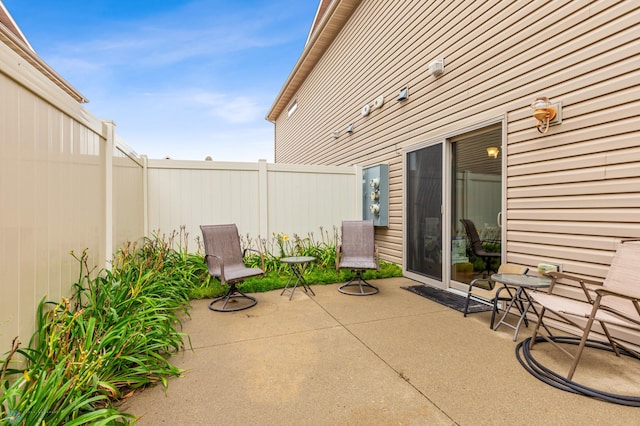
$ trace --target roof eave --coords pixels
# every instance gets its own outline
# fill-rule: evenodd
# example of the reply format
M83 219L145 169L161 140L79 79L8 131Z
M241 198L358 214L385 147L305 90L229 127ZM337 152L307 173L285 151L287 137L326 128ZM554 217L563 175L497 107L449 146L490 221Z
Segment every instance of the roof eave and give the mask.
M333 0L320 21L311 35L301 55L280 91L266 116L267 121L274 122L291 101L293 97L342 29L362 0Z

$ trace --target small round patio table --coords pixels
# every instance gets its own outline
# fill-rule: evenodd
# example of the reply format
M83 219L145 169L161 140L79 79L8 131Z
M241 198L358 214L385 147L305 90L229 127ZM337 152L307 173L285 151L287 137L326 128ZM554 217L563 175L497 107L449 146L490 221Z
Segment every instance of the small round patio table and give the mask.
M494 332L501 324L514 329L513 341L516 341L519 330L523 321L526 321L527 312L531 309L539 319L539 315L527 291L528 290L536 290L542 288L548 288L551 284L551 279L547 277L525 275L523 274L494 274L490 277L493 281L501 283L507 286L517 288L503 313L503 315L494 328ZM505 321L506 318L514 304L515 303L520 313L518 321L515 326Z
M310 263L316 260L316 258L311 256L294 256L290 257L285 257L280 259L281 262L289 265L292 272L286 285L281 293L282 296L288 289L290 292L290 296L289 300L291 300L298 284L301 282L305 292L310 291L315 297L315 294L304 278L304 272ZM295 284L290 289L289 286L295 276L296 279Z

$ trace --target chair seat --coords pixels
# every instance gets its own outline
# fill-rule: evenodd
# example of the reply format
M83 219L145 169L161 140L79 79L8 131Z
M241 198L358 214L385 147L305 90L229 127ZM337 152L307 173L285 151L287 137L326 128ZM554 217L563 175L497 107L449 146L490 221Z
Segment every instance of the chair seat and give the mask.
M341 268L368 269L376 269L377 265L375 261L370 257L345 257L340 261L339 266Z
M593 306L588 303L551 294L536 292L530 294L532 299L550 311L583 318L588 319L591 314ZM633 325L633 323L625 321L620 317L610 314L603 309L606 305L602 304L595 316L595 320L628 327Z
M476 255L480 257L493 257L497 258L501 257L501 253L493 252L488 252L484 250L477 249L475 252Z
M493 290L489 290L479 287L473 287L472 292L472 296L485 299L489 301L493 301L497 294L498 289L502 288L502 286L496 285ZM510 300L511 296L507 292L503 292L500 298L502 300Z
M225 281L235 281L254 276L263 275L263 271L258 268L249 268L239 265L240 266L233 265L235 266L225 266Z

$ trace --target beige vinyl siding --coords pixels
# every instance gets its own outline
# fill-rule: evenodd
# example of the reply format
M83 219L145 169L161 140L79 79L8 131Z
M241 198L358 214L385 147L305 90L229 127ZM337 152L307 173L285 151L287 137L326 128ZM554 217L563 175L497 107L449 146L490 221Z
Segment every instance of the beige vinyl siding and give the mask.
M532 266L542 261L558 261L568 271L603 277L618 240L624 237L640 237L640 148L639 137L640 61L640 4L633 2L518 1L512 2L362 1L296 93L298 109L290 118L280 112L276 120L276 162L340 165L390 163L390 227L377 230L377 240L384 258L395 261L402 258L402 202L404 182L401 150L429 140L434 140L500 117L506 117L506 194L507 260ZM535 129L529 105L539 93L563 104L563 123L541 136ZM368 117L360 117L360 108L382 94L386 100L381 110L372 110ZM428 74L428 62L443 57L446 72L436 79ZM409 86L409 99L399 103L395 99L402 87ZM348 136L344 129L354 122L354 133ZM330 136L333 130L341 131L338 140Z

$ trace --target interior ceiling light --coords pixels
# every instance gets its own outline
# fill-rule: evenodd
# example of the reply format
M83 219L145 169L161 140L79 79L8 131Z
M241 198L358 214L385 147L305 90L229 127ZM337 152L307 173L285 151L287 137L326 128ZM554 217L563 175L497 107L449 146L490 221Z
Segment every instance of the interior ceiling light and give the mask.
M487 147L486 150L489 157L497 158L499 151L498 147Z

